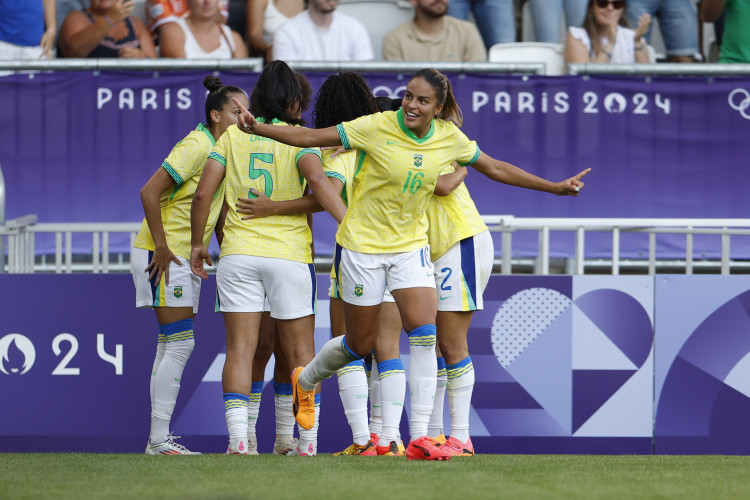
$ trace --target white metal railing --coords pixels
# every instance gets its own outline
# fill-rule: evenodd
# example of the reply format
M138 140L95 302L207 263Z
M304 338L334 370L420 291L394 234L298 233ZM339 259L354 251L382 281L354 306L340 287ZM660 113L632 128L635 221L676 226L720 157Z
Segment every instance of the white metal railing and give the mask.
M626 267L629 271L655 275L658 270L691 274L695 271L728 274L732 272L750 272L750 255L735 256L733 260L730 254L732 238L750 237L750 219L654 219L618 218L521 218L510 215L492 215L483 217L491 232L501 232L501 252L495 263L496 270L506 274L517 272L540 274L583 274L587 272L606 272L617 276ZM110 238L112 234L127 234L131 246L141 223L50 223L36 224L36 216L32 215L8 221L0 227L0 240L7 238L8 258L7 273L51 272L56 273L89 272L94 273L129 272L129 251L110 252ZM648 255L644 258L622 258L620 254L622 233L639 233L648 235ZM657 235L678 234L685 236L684 257L679 259L657 258ZM586 257L586 236L591 233L607 233L611 234L612 250L608 258ZM551 234L564 232L574 235L575 240L573 257L560 259L550 258ZM513 236L520 231L531 231L537 234L538 246L536 255L529 257L514 257ZM696 235L718 235L715 253L719 258L696 260L694 256L694 239ZM54 255L36 251L37 234L54 234ZM81 235L91 242L87 252L73 252L73 235ZM331 256L316 256L316 268L322 272L330 268Z

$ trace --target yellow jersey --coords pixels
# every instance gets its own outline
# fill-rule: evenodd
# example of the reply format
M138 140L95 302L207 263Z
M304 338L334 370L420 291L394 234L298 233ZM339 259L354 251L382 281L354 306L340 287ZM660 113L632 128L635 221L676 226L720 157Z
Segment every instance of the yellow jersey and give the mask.
M463 182L452 192L446 196L440 196L433 194L427 208L428 230L427 234L430 247L431 260L436 260L443 255L456 243L466 238L477 235L487 229L470 195L466 186ZM455 167L451 165L444 170L443 175L455 171Z
M344 248L363 253L399 253L413 251L428 244L426 208L433 193L438 176L445 166L455 161L462 165L472 164L478 160L480 152L476 142L469 140L453 123L443 120L433 120L426 136L420 139L404 125L403 110L367 115L337 126L342 143L346 149L357 149L353 193L346 215L337 233L337 242Z
M293 200L303 196L306 183L297 166L298 159L307 154L322 156L318 148L297 148L260 136L247 134L239 130L236 125L231 125L217 142L209 157L218 161L227 168L224 182L226 202L230 208L224 225L224 238L221 248L221 256L237 254L285 259L305 263L312 263L312 234L307 222L307 214L277 215L259 219L241 220L243 216L233 209L239 197L250 198L256 196L249 192L251 187L275 201ZM289 124L274 119L274 126L289 126Z
M184 139L177 143L160 166L165 169L175 182L174 187L162 193L160 200L162 223L169 249L176 255L189 260L191 251L191 208L192 200L208 156L215 144L212 134L203 124L199 124L196 129L190 132ZM204 234L204 244L208 246L221 209L223 198L223 184L212 199L208 221ZM156 248L145 217L134 242L135 247L152 251Z

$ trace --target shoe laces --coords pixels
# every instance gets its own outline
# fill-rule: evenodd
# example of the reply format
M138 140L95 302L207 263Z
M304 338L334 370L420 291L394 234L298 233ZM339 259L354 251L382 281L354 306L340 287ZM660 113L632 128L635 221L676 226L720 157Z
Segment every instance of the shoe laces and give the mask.
M173 436L171 433L167 438L166 442L172 447L182 453L190 453L190 451L183 445L175 442L175 439L178 439L182 437L180 436Z

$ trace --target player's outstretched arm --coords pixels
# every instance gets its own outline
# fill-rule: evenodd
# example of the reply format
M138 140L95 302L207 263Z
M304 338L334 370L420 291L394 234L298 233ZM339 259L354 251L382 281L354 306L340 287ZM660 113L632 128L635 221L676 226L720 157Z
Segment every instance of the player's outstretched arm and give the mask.
M252 114L245 108L241 102L233 98L235 105L239 107L240 111L238 118L238 128L245 133L258 135L272 139L292 146L301 147L338 146L342 144L336 127L330 127L322 129L312 129L304 127L281 127L258 122Z
M468 168L460 166L454 162L455 171L448 174L442 175L438 178L434 192L437 196L446 196L455 190L465 179L468 173Z
M211 266L212 261L203 240L210 209L211 202L225 175L225 168L216 159L208 159L205 166L194 195L191 210L191 256L190 263L192 272L203 279L207 279L208 275L203 266L204 260Z
M537 176L509 163L497 160L482 152L479 159L472 166L480 172L495 181L515 186L552 193L560 196L565 195L578 196L584 184L580 179L590 172L590 168L584 170L574 176L559 182L553 182Z
M169 284L169 266L171 261L181 266L180 261L168 247L161 214L160 198L163 192L174 186L175 181L164 168L159 168L140 191L140 195L147 223L155 245L155 249L151 261L144 271L149 272L149 282L156 278L157 282L160 282L162 274L164 274L166 284Z

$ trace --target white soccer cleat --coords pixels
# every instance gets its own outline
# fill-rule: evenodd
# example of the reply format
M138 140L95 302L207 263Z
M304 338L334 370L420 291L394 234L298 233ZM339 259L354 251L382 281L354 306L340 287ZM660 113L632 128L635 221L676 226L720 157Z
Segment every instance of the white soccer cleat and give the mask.
M312 442L304 443L300 441L294 449L287 454L293 456L316 456L317 452L317 442Z
M230 440L228 447L225 454L230 455L250 455L248 448L249 448L247 440L237 439L239 440Z
M298 445L298 440L290 436L277 436L274 444L274 448L273 453L277 455L296 455L296 449Z
M257 449L257 438L255 434L252 434L248 436L248 440L247 453L249 455L259 455L259 453Z
M146 449L145 454L150 455L202 455L202 453L190 451L184 446L173 441L181 437L169 435L165 441L161 443L152 445L150 442Z

